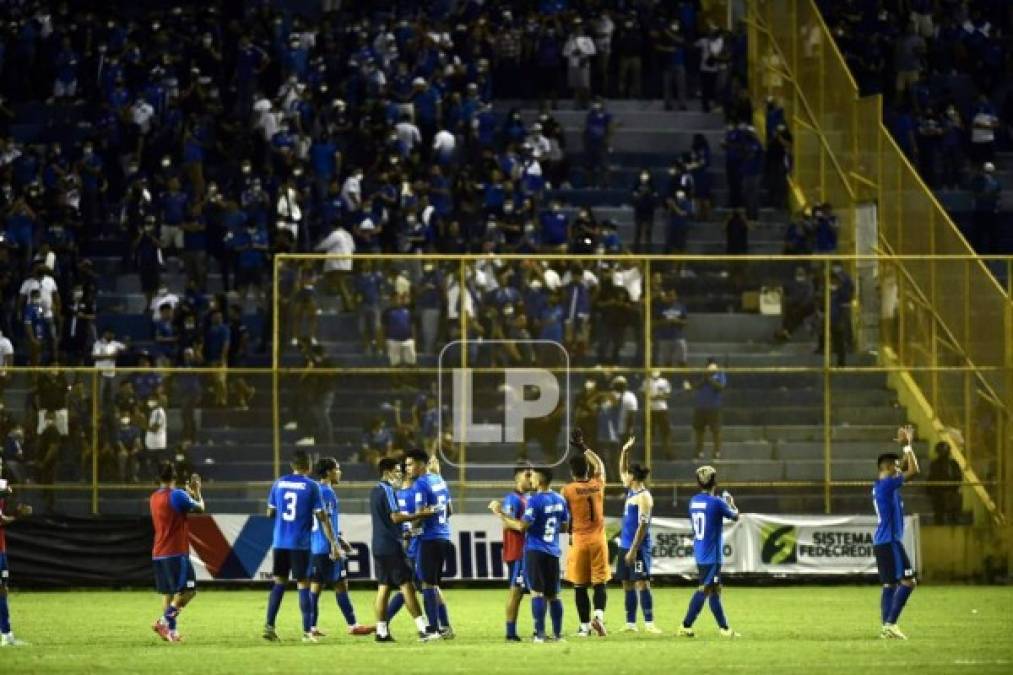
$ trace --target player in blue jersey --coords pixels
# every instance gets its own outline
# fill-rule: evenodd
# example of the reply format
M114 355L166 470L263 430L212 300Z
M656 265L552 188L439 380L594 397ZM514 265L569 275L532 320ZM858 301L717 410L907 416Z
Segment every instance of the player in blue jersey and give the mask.
M895 440L903 446L903 458L899 457L894 453L881 454L877 459L878 477L873 486L873 503L877 516L878 522L873 541L876 561L882 588L881 602L882 638L907 639L897 625L897 621L916 585L915 573L903 546L904 520L903 502L900 491L906 481L911 480L919 471L919 465L911 444L914 439L914 429L910 425L899 429Z
M527 584L532 594L532 609L535 631L534 642L546 642L545 621L547 608L551 616L554 642L562 640L563 604L559 598L560 586L560 558L559 533L569 531L570 517L566 501L561 495L550 489L552 473L548 467L538 467L532 470L532 479L537 491L528 498L523 516L519 519L505 515L501 507L495 510L506 526L525 533L525 558L524 562Z
M448 486L439 473L439 463L435 456L430 457L422 450L416 449L406 453L405 464L408 474L414 478L415 511L428 507L434 510L433 516L423 519L415 571L422 582L424 610L429 623L428 632L438 633L445 639L451 639L455 636L450 624L445 602L441 602L441 585L443 572L446 561L452 554L450 519L452 515L452 502Z
M321 498L328 518L340 546L340 556L335 560L331 558L330 543L316 520L311 535L311 550L312 556L310 577L311 581L312 609L311 633L316 637L326 636L318 627L320 596L324 587L333 585L337 604L348 626L348 633L354 635L369 635L375 630L375 626L358 624L348 591L347 576L347 554L352 552L354 548L341 536L339 501L334 489L341 477L340 464L332 457L325 457L318 460L315 469L316 477L320 480Z
M506 609L506 640L516 642L521 640L517 633L516 627L520 603L527 590L524 571L524 534L520 531L504 526L503 533L503 561L507 564L509 577L509 592ZM489 509L495 513L501 513L509 518L520 519L525 511L528 494L532 488L532 472L529 464L515 466L514 473L515 487L501 502L497 500L490 502Z
M721 589L720 576L723 543L722 528L724 519L738 520L739 513L730 494L725 492L721 498L717 496L717 472L713 467L704 465L696 470L696 479L702 491L690 499L689 513L694 539L694 552L699 574L699 585L690 602L687 613L678 632L679 636L694 637L693 623L707 601L719 627L720 635L724 637L740 636L730 628L725 616L720 597Z
M311 559L311 534L315 518L330 545L329 556L335 561L343 554L323 505L320 485L309 476L310 462L305 451L296 451L291 461L292 473L276 480L269 493L267 516L274 519L273 546L273 570L274 584L270 592L263 638L272 641L279 640L275 627L275 622L290 574L295 580L298 588L304 642L318 642L311 632L312 622L312 598L308 581Z
M7 565L6 542L5 528L16 520L31 515L33 509L27 505L14 505L11 501L13 494L13 489L5 478L3 463L0 456L0 647L10 647L27 646L27 643L15 637L12 631L8 603L8 590L9 574Z
M418 573L417 562L421 531L421 526L418 520L407 520L402 523L403 533L404 551L412 572L412 578L421 583ZM399 513L408 516L414 515L416 510L416 494L413 487L414 481L409 474L403 461L400 466L401 477L400 488L395 491ZM392 598L386 614L389 623L405 604L404 595L399 591Z
M653 544L650 532L651 517L653 510L653 498L645 483L651 470L639 464L629 464L629 451L634 443L628 441L623 447L620 457L620 473L622 482L627 489L621 525L619 551L616 576L621 580L625 595L626 621L625 632L637 632L636 619L638 600L643 613L646 632L656 634L663 632L653 623L653 598L650 586L652 551Z
M412 573L403 547L404 523L428 518L436 513L432 507L422 507L410 515L402 513L398 507L395 486L401 484L402 471L397 460L383 457L377 464L380 480L370 493L369 499L372 524L372 551L378 587L374 608L376 620L376 642L393 642L388 626L390 616L388 603L392 589L399 589L405 600L409 613L415 621L420 640L439 639L439 634L427 632L427 621L418 605Z

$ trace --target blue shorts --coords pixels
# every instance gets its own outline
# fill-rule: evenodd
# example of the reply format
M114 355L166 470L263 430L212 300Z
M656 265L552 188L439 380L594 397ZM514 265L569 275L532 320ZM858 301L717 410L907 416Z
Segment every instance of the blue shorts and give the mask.
M313 582L321 584L329 584L344 581L347 576L347 562L345 558L337 560L331 560L329 554L314 554L312 557L309 579Z
M616 578L620 581L646 581L650 580L652 558L650 549L645 546L641 546L637 553L633 566L626 565L625 557L629 549L620 548L616 572Z
M552 596L559 596L561 585L560 558L541 551L530 550L525 552L524 568L526 585L534 592Z
M528 590L524 565L524 558L509 563L509 584L510 588L519 587L526 593Z
M915 573L904 548L902 542L890 542L890 543L874 545L874 553L880 580L882 584L894 584L903 579L911 579L915 577Z
M294 580L298 581L307 579L309 575L311 559L310 549L288 549L274 548L273 553L273 563L272 576L288 580L290 574Z
M195 572L188 555L180 555L165 558L153 559L155 586L158 593L164 595L175 595L187 591L196 591L196 585Z
M0 553L0 588L6 588L9 580L9 570L7 561L7 557L5 553Z
M721 563L714 563L710 564L698 564L698 570L699 586L708 586L721 584L720 577Z

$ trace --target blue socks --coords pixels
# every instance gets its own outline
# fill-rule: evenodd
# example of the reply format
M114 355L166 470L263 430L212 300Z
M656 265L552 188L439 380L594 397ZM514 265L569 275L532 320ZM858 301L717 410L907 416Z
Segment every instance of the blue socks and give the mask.
M631 624L636 622L637 605L638 603L636 589L625 590L625 600L626 622Z
M300 609L302 616L303 633L309 633L312 627L313 611L313 605L312 594L308 588L303 588L298 590Z
M721 602L720 595L716 593L712 593L709 597L709 605L719 627L724 630L728 629L728 625Z
M653 597L650 589L644 589L639 591L640 605L642 609L645 622L653 622Z
M510 638L513 637L517 637L516 626L516 621L506 621L506 637Z
M428 631L434 631L438 629L438 612L439 600L437 588L424 588L423 594L425 614L427 618L428 626Z
M900 584L896 588L891 609L886 622L890 624L896 624L905 606L908 599L913 592L914 587Z
M404 595L399 592L391 599L386 612L386 619L389 623L405 604Z
M356 625L356 619L353 606L352 605L347 591L338 591L336 594L337 605L342 613L347 625L352 626Z
M5 594L0 595L0 633L9 633L11 630L9 608L7 595Z
M450 623L446 605L443 603L438 604L438 616L439 622L441 627L446 628L450 628Z
M164 611L163 617L170 630L176 630L177 624L176 620L181 610L171 605Z
M704 592L699 590L694 593L691 599L686 616L683 621L683 626L687 628L692 626L703 607L707 596Z
M271 589L268 602L266 624L273 627L285 592L285 584L274 584Z
M893 601L896 589L894 586L885 586L882 588L881 603L881 620L883 624L888 623L888 619L893 605Z
M317 627L319 618L319 605L320 593L313 593L311 590L311 627Z
M554 637L561 638L563 617L563 604L561 599L557 598L550 601L549 608L553 632Z
M544 596L537 596L532 598L531 603L534 625L534 629L537 636L541 637L545 637L545 619L547 607Z

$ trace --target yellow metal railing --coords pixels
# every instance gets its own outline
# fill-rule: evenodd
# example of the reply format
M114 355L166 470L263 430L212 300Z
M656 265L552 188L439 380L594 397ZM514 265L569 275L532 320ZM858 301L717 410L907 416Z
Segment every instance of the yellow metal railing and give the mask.
M821 477L807 480L768 479L722 481L744 489L823 492L824 511L831 512L836 496L858 495L869 483L835 472L838 460L858 460L835 449L850 424L863 424L849 408L856 392L883 390L889 379L900 392L906 379L916 381L944 420L964 416L946 432L962 451L968 470L960 486L993 502L1001 500L1002 452L1010 428L1001 413L1006 405L985 383L1009 381L1011 368L1001 363L970 363L953 349L968 333L953 334L931 311L931 301L907 274L915 268L937 280L956 270L976 269L977 259L948 255L898 256L885 252L875 255L799 256L634 256L509 255L420 256L356 255L354 275L369 261L391 279L400 270L413 279L424 263L432 263L465 285L478 267L515 266L526 274L537 274L543 261L558 267L578 261L602 276L601 262L632 264L640 271L644 289L638 303L640 360L627 357L615 362L589 359L570 367L575 376L607 377L620 374L641 378L659 368L677 391L683 381L701 374L706 351L690 342L690 362L684 365L660 362L653 338L657 275L685 290L685 276L731 279L752 277L747 290L757 290L756 284L777 286L801 267L810 270L822 292L823 320L811 326L824 334L822 354L808 357L812 345L793 344L794 351L751 338L713 338L729 347L716 355L730 379L730 393L751 374L802 375L818 401L820 421L807 427L804 441L819 447L804 460L820 467ZM322 340L341 332L344 352L334 349L341 340L326 343L334 362L331 367L305 367L289 341L298 334L292 307L300 301L296 270L321 272L336 257L302 254L276 257L274 273L272 364L262 368L117 368L115 383L152 371L161 374L171 409L183 411L181 388L185 378L198 376L207 391L223 384L227 402L221 410L204 399L202 431L216 430L211 440L224 451L209 490L240 490L258 497L266 484L280 473L291 449L283 440L282 426L292 419L295 393L328 377L342 393L390 388L390 377L407 371L387 365L385 357L366 362L349 357L348 340L355 340L354 313L339 310L339 293L330 280L315 277L316 305L299 309L305 319L310 309ZM58 475L22 488L50 495L77 494L97 513L103 496L123 495L141 500L149 484L143 471L137 483L120 473L110 431L108 384L102 373L90 366L58 368L8 368L5 381L7 408L35 426L33 411L17 407L38 384L39 374L59 370L73 386L71 403L71 442L82 454L68 459L80 464L84 482L64 483ZM865 346L895 356L878 361L852 355L847 366L835 365L828 310L831 264L837 260L853 267L874 262L885 272L896 270L903 310L882 320L882 340ZM647 464L659 468L652 410L639 390L640 407L638 452ZM464 440L458 444L459 490L477 490L496 483L470 478L481 464ZM756 433L773 449L780 443L778 426L804 426L779 420L776 405ZM236 417L233 389L241 380L259 392L249 412ZM691 460L693 443L689 424L672 428L677 460ZM459 310L455 335L443 334L440 345L453 338L469 345L482 339ZM417 391L434 382L440 370L430 361L409 370ZM331 417L342 427L362 427L364 413L335 406ZM655 471L657 487L691 488L691 476ZM229 428L255 427L264 434L248 445ZM470 363L466 347L454 366L470 366L478 373L503 369ZM236 480L229 463L255 465L245 480ZM963 304L971 304L967 286L944 288ZM728 363L725 356L739 351L753 353L752 360ZM169 449L179 446L180 428L171 428ZM692 406L691 396L670 401L671 408ZM983 431L981 422L991 415L999 424ZM727 450L722 460L735 463L744 459ZM887 448L889 429L881 438L871 439ZM929 456L922 454L923 470L927 472ZM786 385L773 383L771 396ZM33 440L33 454L39 459L39 445ZM922 340L921 334L936 335L933 341ZM769 318L771 331L779 322Z
M792 177L797 193L809 202L830 202L842 219L842 251L857 252L855 236L860 210L874 208L876 250L895 256L890 266L876 265L865 282L890 288L893 329L880 352L884 363L912 370L897 386L908 387L939 436L953 443L960 464L971 480L981 469L976 446L983 425L998 439L995 473L1005 486L993 495L976 491L984 505L997 519L1009 514L1012 489L1005 469L1013 448L1010 419L1013 402L1013 381L1008 370L1013 364L1013 310L1008 293L978 257L882 123L882 102L879 96L863 98L813 0L757 0L749 4L750 93L758 103L773 95L783 104L794 135L794 169ZM935 367L963 366L961 376L946 375ZM762 122L762 106L758 106L758 122ZM949 261L931 256L956 256Z

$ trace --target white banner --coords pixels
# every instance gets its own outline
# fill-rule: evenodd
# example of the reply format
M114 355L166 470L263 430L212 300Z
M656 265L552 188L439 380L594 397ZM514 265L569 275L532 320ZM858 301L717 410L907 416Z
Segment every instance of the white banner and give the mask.
M724 524L723 565L724 572L787 575L822 574L875 574L876 568L871 541L877 523L873 516L787 516L743 514L739 521ZM265 516L215 515L191 518L192 559L199 580L269 580L271 576L271 523ZM491 515L461 515L452 517L454 556L448 561L445 578L506 581L506 567L502 560L502 528L499 520ZM652 574L694 576L697 570L693 554L693 535L688 519L655 518L652 524L653 554ZM350 579L373 578L370 516L350 513L341 517L342 531L355 550L348 557ZM915 569L920 568L917 517L906 517L904 546ZM610 551L614 562L618 519L609 519ZM567 536L560 536L565 560Z

